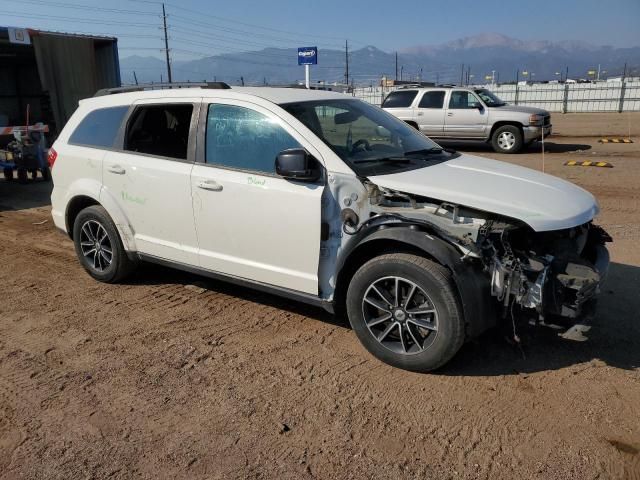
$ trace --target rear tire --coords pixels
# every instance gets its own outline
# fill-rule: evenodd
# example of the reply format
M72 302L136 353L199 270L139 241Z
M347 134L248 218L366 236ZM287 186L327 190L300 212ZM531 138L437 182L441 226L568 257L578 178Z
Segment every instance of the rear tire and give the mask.
M522 149L523 143L523 136L521 130L517 127L513 125L504 125L495 130L492 136L491 143L494 150L498 153L516 153Z
M83 268L96 280L107 283L115 283L125 278L135 270L137 262L128 257L114 223L104 208L97 205L84 208L76 217L73 228L73 237L76 253Z
M349 321L354 331L366 349L377 358L390 365L410 371L427 372L443 366L457 353L464 341L464 318L452 276L449 270L425 258L409 254L390 254L373 258L357 270L348 287L346 304Z

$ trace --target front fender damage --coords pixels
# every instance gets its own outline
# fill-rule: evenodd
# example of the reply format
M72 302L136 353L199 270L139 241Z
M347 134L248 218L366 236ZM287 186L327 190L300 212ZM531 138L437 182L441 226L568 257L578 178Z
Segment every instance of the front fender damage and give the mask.
M608 264L608 254L604 244L612 239L603 230L590 222L571 228L548 232L535 232L523 222L467 207L386 189L365 181L369 200L369 218L363 221L344 214L343 231L351 247L342 251L345 256L353 249L372 241L385 238L403 242L420 248L453 272L462 302L469 335L474 336L496 323L496 317L513 325L513 336L518 340L515 330L516 319L528 319L530 323L567 330L562 336L574 340L582 340L595 310L596 297L605 276Z

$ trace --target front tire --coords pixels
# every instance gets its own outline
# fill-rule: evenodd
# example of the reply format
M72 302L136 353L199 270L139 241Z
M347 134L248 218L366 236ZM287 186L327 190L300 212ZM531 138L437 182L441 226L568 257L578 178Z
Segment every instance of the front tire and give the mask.
M94 279L107 283L115 283L123 279L131 273L136 267L136 262L130 259L127 255L115 225L104 208L100 206L95 205L83 209L76 217L73 229L73 237L76 253L82 266Z
M522 149L523 145L523 136L521 131L518 127L511 125L505 125L496 129L492 136L491 143L494 150L498 153L516 153Z
M354 275L348 288L346 302L348 317L354 331L366 349L379 359L390 365L412 371L425 372L440 368L455 355L464 342L464 319L451 273L446 268L422 257L409 254L390 254L377 257L364 264Z

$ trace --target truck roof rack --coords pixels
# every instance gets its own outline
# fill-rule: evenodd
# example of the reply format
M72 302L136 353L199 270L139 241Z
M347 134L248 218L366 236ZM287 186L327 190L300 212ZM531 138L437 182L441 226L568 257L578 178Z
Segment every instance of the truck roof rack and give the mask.
M132 85L120 87L100 89L93 95L96 97L114 94L141 91L163 89L197 88L212 89L229 89L231 88L226 82L173 82L171 83L156 83Z

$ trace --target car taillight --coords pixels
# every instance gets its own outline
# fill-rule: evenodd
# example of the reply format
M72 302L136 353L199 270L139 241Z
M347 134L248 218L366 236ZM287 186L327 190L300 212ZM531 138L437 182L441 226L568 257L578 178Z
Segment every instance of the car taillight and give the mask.
M52 168L57 158L57 153L54 148L50 148L48 153L47 160L49 167Z

